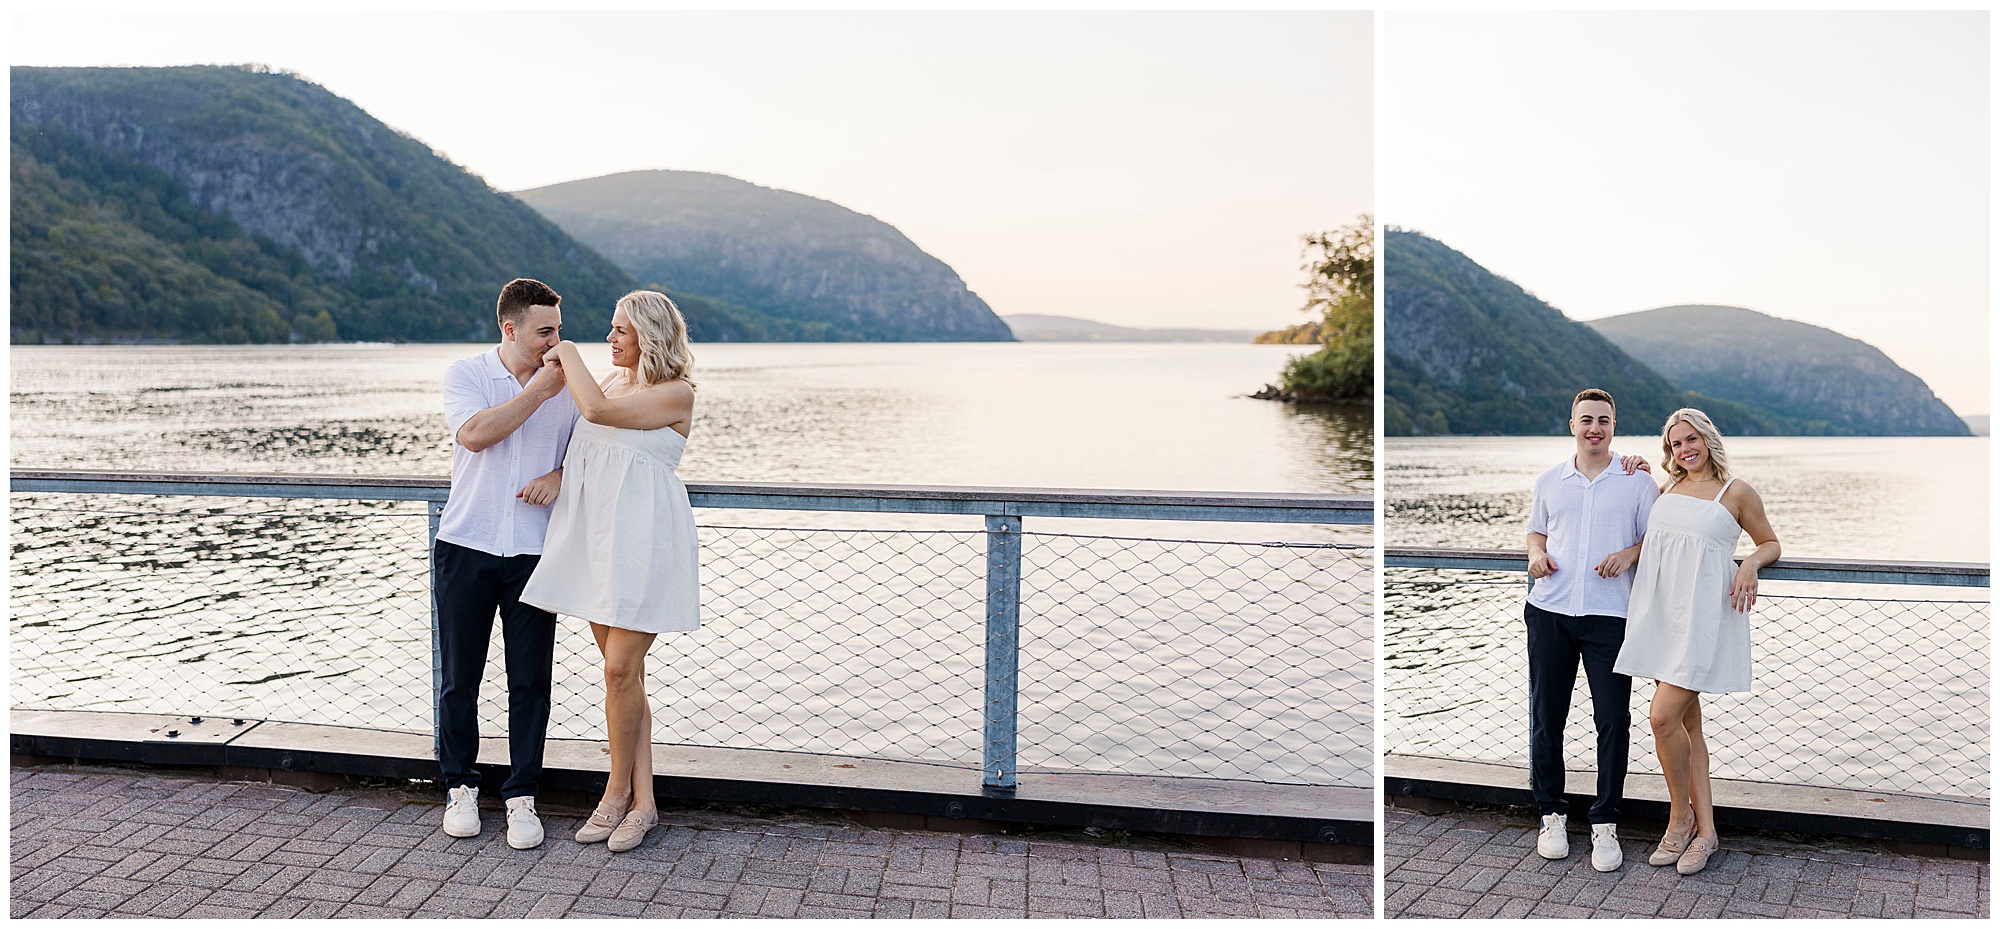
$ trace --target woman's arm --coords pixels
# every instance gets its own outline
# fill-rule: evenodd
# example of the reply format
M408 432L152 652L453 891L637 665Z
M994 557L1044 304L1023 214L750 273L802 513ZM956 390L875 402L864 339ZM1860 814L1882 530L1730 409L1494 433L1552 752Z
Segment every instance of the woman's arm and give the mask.
M1755 604L1757 593L1757 571L1774 562L1781 556L1781 547L1764 511L1760 495L1745 482L1737 481L1730 492L1736 503L1735 512L1738 522L1750 536L1756 547L1740 564L1732 589L1731 603L1734 610L1747 611Z
M565 339L545 356L562 365L572 397L583 417L592 423L620 428L647 429L676 426L684 435L692 414L693 392L684 381L671 382L617 397L608 397L592 378L575 344Z

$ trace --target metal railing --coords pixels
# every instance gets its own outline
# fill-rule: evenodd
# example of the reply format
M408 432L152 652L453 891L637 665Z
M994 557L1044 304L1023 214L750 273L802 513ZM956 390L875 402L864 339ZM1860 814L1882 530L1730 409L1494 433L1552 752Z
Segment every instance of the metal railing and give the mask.
M1224 541L1031 531L1024 517L1366 526L1374 516L1368 496L711 483L688 486L696 508L981 516L981 529L823 528L702 524L703 630L659 637L650 660L658 742L978 763L986 787L1012 787L1022 766L1366 787L1372 780L1372 551L1367 541ZM449 482L423 478L13 471L12 703L24 707L225 715L408 731L431 729L437 670L427 557ZM599 662L582 624L565 620L559 633L553 738L602 738ZM485 732L504 730L504 644L495 632L481 704Z
M1989 604L1986 599L1933 599L1916 591L1986 588L1991 574L1987 564L1784 558L1759 572L1766 585L1752 614L1754 670L1752 693L1708 696L1702 705L1714 777L1799 785L1969 798L1989 797ZM1527 673L1521 606L1527 593L1525 552L1390 548L1384 553L1384 696L1389 754L1526 764L1528 736ZM1566 766L1573 770L1595 768L1588 685L1580 672L1566 727ZM1635 685L1630 772L1659 772L1644 721L1649 682Z

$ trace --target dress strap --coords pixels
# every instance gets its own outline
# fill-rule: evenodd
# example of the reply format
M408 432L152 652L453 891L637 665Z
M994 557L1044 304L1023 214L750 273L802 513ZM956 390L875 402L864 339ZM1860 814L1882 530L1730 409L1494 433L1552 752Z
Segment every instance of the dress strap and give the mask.
M1727 481L1725 483L1714 499L1714 502L1719 502L1728 489L1734 482L1735 478L1732 477Z

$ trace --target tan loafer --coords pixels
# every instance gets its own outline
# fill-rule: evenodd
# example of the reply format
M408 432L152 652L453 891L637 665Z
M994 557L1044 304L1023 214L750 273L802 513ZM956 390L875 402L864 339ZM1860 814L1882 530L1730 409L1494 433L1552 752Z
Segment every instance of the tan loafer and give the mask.
M1691 823L1687 832L1677 835L1669 831L1664 834L1657 847L1648 860L1649 865L1662 866L1676 863L1686 850L1693 833L1693 827Z
M626 814L608 839L607 848L613 852L624 852L636 848L641 844L647 832L658 823L657 811L635 811Z
M1713 854L1719 851L1719 838L1702 838L1698 837L1691 840L1686 851L1680 857L1676 865L1677 872L1682 875L1692 875L1704 869Z
M575 834L575 842L587 844L604 842L611 837L625 814L626 808L612 805L608 802L600 802L586 822Z

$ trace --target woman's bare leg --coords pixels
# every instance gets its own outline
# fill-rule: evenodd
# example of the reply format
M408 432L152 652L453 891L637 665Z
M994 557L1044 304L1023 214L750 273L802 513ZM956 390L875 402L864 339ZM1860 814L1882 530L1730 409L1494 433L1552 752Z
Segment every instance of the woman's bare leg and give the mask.
M1691 711L1698 721L1698 709L1690 710L1690 706L1698 706L1698 694L1665 682L1658 682L1649 709L1649 721L1655 738L1655 748L1669 793L1669 817L1667 827L1669 833L1688 835L1691 827L1699 828L1692 797L1691 779L1692 751L1690 734L1686 721ZM1704 745L1702 763L1705 772L1706 756ZM1704 775L1702 787L1708 786Z
M620 751L620 732L611 724L612 714L612 696L608 673L604 707L607 721L607 737L610 744L609 756L610 768L606 787L600 802L619 808L626 808L630 804L632 779L628 764L621 763L628 756ZM590 623L591 632L608 669L612 652L608 640L612 628L596 623Z
M637 730L639 734L632 756L632 789L635 802L632 809L636 811L658 811L653 788L653 762L652 747L653 717L649 696L645 692L642 684L638 697L641 717Z
M593 632L604 629L598 640L605 659L607 737L610 743L610 766L605 799L636 810L656 810L652 789L651 738L651 711L645 692L645 657L655 635L593 624Z
M1715 838L1717 834L1714 821L1710 775L1710 758L1703 731L1699 693L1689 692L1692 697L1683 716L1683 725L1689 739L1688 768L1689 797L1692 807L1697 837Z

